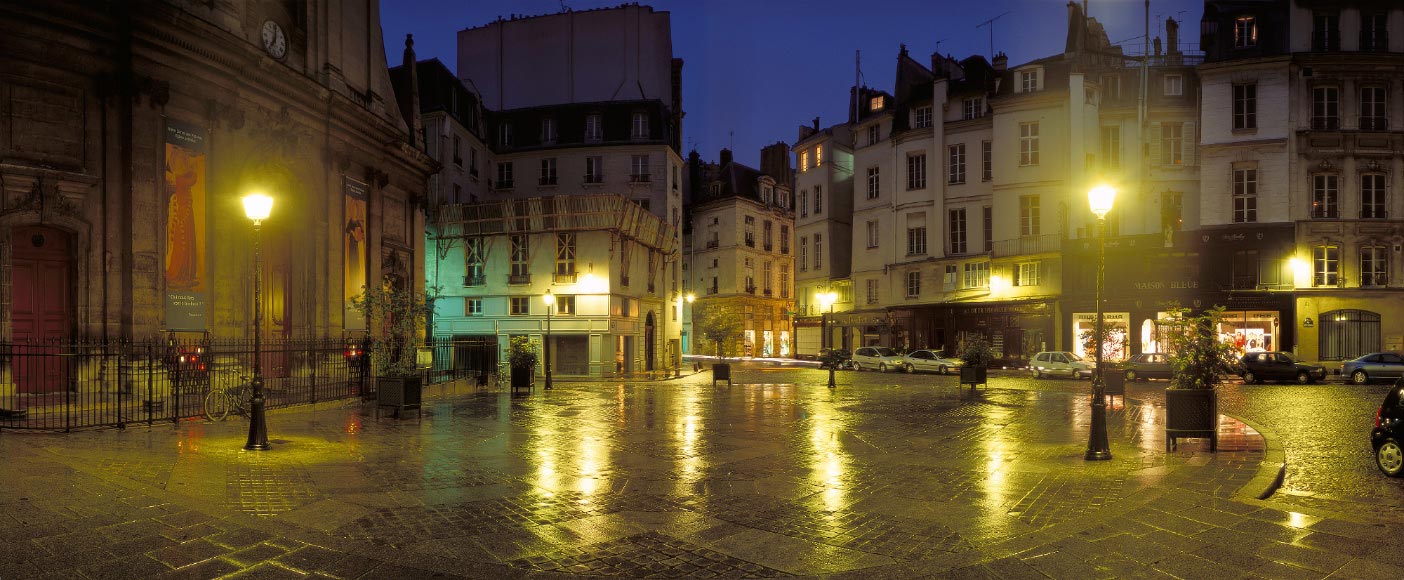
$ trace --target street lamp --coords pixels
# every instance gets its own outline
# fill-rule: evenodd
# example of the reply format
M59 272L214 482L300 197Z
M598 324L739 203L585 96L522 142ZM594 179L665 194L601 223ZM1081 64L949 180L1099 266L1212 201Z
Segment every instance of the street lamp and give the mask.
M821 343L825 342L829 343L831 361L829 367L828 388L835 388L835 372L837 364L837 359L833 353L831 336L829 336L828 319L833 310L833 306L837 299L837 294L833 291L819 294L817 296L821 304L821 332L823 332Z
M262 316L261 295L261 222L269 217L274 199L262 193L252 193L241 198L247 218L253 221L254 275L254 350L252 388L250 404L250 415L251 419L245 449L252 451L261 451L270 449L267 433L263 380L261 369L261 320Z
M1106 407L1102 360L1103 356L1104 326L1103 297L1105 282L1105 246L1106 228L1105 217L1112 207L1116 193L1115 189L1107 185L1098 185L1088 192L1089 207L1097 217L1097 245L1098 251L1096 277L1096 318L1094 350L1095 369L1092 383L1091 424L1088 445L1085 455L1085 460L1110 460L1112 456L1109 447L1106 423Z
M547 322L546 326L545 355L545 389L549 390L553 388L552 379L551 354L551 319L555 301L555 297L548 288L543 296L543 300L546 305L546 318Z

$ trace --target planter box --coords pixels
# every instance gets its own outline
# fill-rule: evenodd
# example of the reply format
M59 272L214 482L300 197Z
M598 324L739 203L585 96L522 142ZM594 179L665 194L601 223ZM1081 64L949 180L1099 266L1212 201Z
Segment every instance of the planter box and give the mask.
M379 418L379 411L381 407L394 407L396 419L400 416L400 411L413 408L422 416L422 381L421 377L378 377L376 393L376 417Z
M960 369L960 383L974 386L978 384L987 384L987 367L983 366L962 366Z
M1217 452L1217 428L1218 424L1217 393L1215 389L1181 389L1171 388L1166 390L1166 437L1167 451L1173 450L1177 445L1177 438L1210 438L1210 452Z
M731 385L731 365L728 363L717 363L712 366L713 374L713 385L720 380L726 380L728 385Z
M1104 364L1101 373L1104 395L1107 396L1121 396L1124 402L1125 392L1125 375L1118 365L1110 364Z
M515 366L510 368L510 378L511 390L514 394L518 389L525 389L529 392L534 389L535 368L526 366L518 367Z

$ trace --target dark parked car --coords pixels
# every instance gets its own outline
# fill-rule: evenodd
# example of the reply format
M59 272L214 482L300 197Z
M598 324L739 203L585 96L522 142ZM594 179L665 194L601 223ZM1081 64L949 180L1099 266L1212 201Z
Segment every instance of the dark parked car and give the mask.
M1402 381L1396 381L1395 385L1387 394L1382 405L1378 411L1374 428L1371 434L1371 442L1375 452L1377 465L1382 472L1392 477L1399 477L1404 474L1404 451L1401 447L1404 443L1404 386L1401 386Z
M1172 369L1167 355L1163 353L1142 353L1134 356L1120 367L1127 381L1138 381L1150 379L1170 379L1172 375Z
M826 348L819 351L817 358L820 362L820 368L828 368L831 366L838 369L852 369L851 354L849 351L842 349L834 349Z
M1295 361L1289 353L1265 351L1248 353L1242 356L1240 361L1241 368L1239 372L1245 383L1260 383L1265 380L1294 381L1300 384L1306 384L1325 379L1326 371L1324 367Z
M1404 376L1404 357L1393 353L1371 353L1345 363L1342 367L1341 374L1356 384L1366 384L1374 380L1393 380Z

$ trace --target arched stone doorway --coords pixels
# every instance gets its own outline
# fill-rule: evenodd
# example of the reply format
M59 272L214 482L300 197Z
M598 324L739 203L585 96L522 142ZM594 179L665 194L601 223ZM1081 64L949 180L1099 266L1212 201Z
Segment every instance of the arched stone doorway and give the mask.
M45 226L20 226L11 230L11 273L10 318L13 341L30 349L35 356L17 357L21 363L13 370L19 393L46 393L60 391L65 383L64 371L58 353L59 345L73 338L73 257L71 236L65 231ZM45 349L53 349L54 356L43 356Z
M645 371L653 371L656 369L655 362L656 347L655 340L655 321L653 312L651 310L646 317L644 333L645 355Z

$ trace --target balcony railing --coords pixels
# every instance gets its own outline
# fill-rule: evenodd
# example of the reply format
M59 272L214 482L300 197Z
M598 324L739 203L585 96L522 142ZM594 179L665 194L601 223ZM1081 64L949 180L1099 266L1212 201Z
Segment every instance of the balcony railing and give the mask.
M1374 273L1363 273L1361 276L1361 280L1360 285L1363 287L1385 287L1388 283L1388 276L1383 272L1378 272Z
M513 189L513 180L497 180L494 185L494 189Z
M1339 213L1335 206L1318 206L1312 208L1311 215L1312 219L1339 219Z
M1382 209L1363 208L1360 213L1360 219L1389 219L1389 211Z
M1312 130L1332 131L1340 129L1340 121L1339 117L1314 117L1312 120Z
M1367 131L1387 131L1389 128L1388 119L1385 117L1360 117L1360 130Z
M486 285L486 276L481 274L476 275L468 275L464 277L464 286L472 287L473 286L482 286Z
M1388 52L1388 35L1387 30L1373 29L1366 29L1361 31L1360 36L1360 50L1366 52Z
M1057 252L1061 250L1061 236L1057 234L1045 234L1036 236L1027 236L1006 240L994 241L991 253L993 257L1004 257L1031 254Z
M597 184L603 182L603 176L600 174L596 174L592 175L588 174L584 178L584 183L591 184Z
M749 285L745 287L745 291L746 293L754 295L756 292L756 287L753 285Z
M762 291L763 296L767 297L771 297L773 294L773 290L769 288L767 288Z
M711 295L713 295L718 294L719 288L715 286L713 286L706 289L706 294Z
M631 174L629 181L632 183L650 183L650 174Z
M554 274L554 282L558 284L570 284L576 282L577 276L575 272L565 273L558 272Z
M719 240L708 240L706 243L706 249L714 249L719 247Z
M529 284L531 280L530 274L510 274L508 277L508 284L514 285L525 284Z
M554 175L549 177L541 177L538 181L538 185L542 186L546 186L557 185L557 179Z

